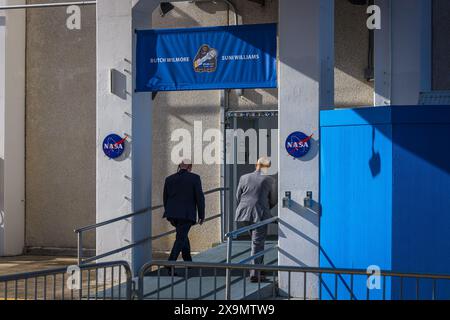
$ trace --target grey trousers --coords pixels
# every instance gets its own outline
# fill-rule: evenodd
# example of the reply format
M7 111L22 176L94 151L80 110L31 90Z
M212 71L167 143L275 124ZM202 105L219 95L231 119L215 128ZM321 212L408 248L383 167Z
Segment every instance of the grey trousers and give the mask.
M264 251L265 247L265 242L268 230L268 226L266 225L264 226L250 231L251 239L251 254L252 256L262 251ZM251 263L255 264L264 264L264 256L262 256L256 259ZM251 277L256 276L259 274L255 270L251 270L250 275ZM249 222L244 224L246 225L251 225L254 223Z

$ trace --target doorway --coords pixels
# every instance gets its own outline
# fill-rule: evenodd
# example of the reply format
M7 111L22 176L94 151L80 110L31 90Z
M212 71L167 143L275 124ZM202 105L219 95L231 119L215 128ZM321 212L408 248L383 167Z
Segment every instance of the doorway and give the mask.
M226 125L228 133L226 143L226 153L231 160L225 166L225 172L228 190L225 194L226 212L226 230L227 232L241 228L243 224L235 222L235 214L237 206L236 195L237 188L241 177L254 171L257 158L261 156L269 156L272 160L272 168L274 172L271 176L278 181L278 175L276 171L278 167L278 159L277 155L278 143L278 111L272 110L265 111L232 111L226 113ZM278 240L278 225L269 225L268 234L268 240ZM249 134L239 139L236 135L230 134L233 132L249 133L249 130L257 132L253 136ZM278 216L278 205L271 210L272 216ZM243 235L238 238L240 240L249 240L249 235Z

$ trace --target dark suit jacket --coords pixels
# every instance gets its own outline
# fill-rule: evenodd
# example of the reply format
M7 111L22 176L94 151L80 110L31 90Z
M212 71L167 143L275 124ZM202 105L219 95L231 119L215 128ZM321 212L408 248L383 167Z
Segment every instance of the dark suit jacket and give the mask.
M177 173L166 178L163 195L164 207L165 211L163 216L169 220L178 219L191 221L195 224L197 221L197 209L198 211L198 219L205 219L205 200L200 177L198 175L191 173L186 170L182 170Z

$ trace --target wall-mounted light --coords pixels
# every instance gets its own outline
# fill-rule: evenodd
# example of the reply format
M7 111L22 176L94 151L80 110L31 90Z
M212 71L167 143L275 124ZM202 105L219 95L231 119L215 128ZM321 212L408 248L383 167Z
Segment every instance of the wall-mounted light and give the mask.
M171 3L167 2L161 2L160 5L160 13L161 17L163 17L168 13L175 8Z

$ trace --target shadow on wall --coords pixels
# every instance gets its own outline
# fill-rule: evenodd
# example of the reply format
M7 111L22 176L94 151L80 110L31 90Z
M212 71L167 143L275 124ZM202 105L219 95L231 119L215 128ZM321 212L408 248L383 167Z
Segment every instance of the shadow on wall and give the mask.
M187 6L194 6L207 14L214 15L228 10L225 4L221 2L215 4L211 2L195 3L195 4L180 2L178 3L173 3L174 7L173 9L163 16L161 16L159 7L153 13L153 26L155 29L172 28L184 28L199 27L200 25L198 18L200 18L195 16L195 12L191 11L192 15L186 13L190 10L186 10Z
M445 133L449 130L450 118L450 113L446 110L449 106L439 106L430 110L429 115L426 109L434 106L392 106L392 119L398 119L403 116L407 118L406 122L396 123L393 124L399 128L394 140L388 126L377 126L377 130L373 129L373 149L375 144L375 133L376 131L382 134L393 142L397 148L400 148L421 159L430 165L450 174L449 149L441 146L447 141ZM363 119L370 123L374 121L373 114L374 109L361 108L357 109L353 109L353 112ZM414 132L420 129L425 129L421 135L415 136L408 136L406 132Z
M228 6L223 2L219 1L217 3L207 2L195 2L195 6L196 6L203 11L207 13L212 15L227 11L229 10Z
M344 295L346 299L356 299L355 291L356 292L362 291L360 287L355 290L353 281L347 276L341 274L331 281L331 279L322 279L320 283L322 290L325 290L325 295L322 293L321 299L328 299L335 300L339 299L339 294L336 287L331 288L331 284L337 285L341 288L340 291L344 291ZM321 257L327 260L327 263L331 268L336 269L337 267L326 253L321 246L319 246L320 250ZM366 292L365 287L363 287L363 292ZM330 274L327 278L331 278Z
M369 160L369 166L372 176L374 177L378 176L381 172L381 162L382 164L380 152L376 151L375 145L376 135L376 130L374 126L372 129L372 156Z
M244 109L246 110L261 109L278 110L278 89L244 89L242 90L230 90L229 98L229 102L230 110L236 110L236 111Z

